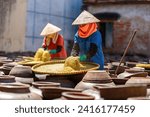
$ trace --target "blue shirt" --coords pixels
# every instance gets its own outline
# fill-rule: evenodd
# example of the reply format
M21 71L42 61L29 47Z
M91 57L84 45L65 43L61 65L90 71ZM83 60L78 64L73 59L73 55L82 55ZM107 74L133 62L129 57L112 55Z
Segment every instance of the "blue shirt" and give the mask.
M79 55L79 56L85 54L87 54L90 48L90 44L92 43L96 44L98 49L97 50L96 54L90 58L89 62L93 62L99 64L100 66L100 70L103 70L104 68L104 57L102 49L102 40L101 33L98 31L94 32L93 34L86 38L82 38L78 36L78 33L76 33L74 39L74 43L78 43L79 45L80 50Z

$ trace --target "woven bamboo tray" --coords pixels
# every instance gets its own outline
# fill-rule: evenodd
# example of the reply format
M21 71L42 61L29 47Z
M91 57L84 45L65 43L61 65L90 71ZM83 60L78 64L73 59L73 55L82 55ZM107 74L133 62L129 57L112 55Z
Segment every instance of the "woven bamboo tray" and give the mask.
M22 58L24 59L22 60L26 60L24 61L28 60L33 61L34 59L34 57L23 56Z
M32 71L36 73L43 74L58 75L67 75L80 74L85 73L90 70L95 70L99 68L99 65L95 63L88 62L84 62L80 63L82 64L86 67L78 71L64 72L62 71L64 67L64 63L66 62L62 61L50 61L52 62L48 62L40 64L35 65L32 67ZM46 71L45 69L46 67Z
M20 65L27 66L31 66L42 63L44 62L40 61L36 61L28 60L24 60L26 61L21 61L17 63Z
M137 64L136 67L141 67L147 69L145 70L150 70L150 64Z
M32 66L43 63L45 62L41 61L37 61L29 60L26 60L18 62L18 64L26 66ZM58 62L64 62L65 60L54 59L49 61L50 62L55 62L53 61Z

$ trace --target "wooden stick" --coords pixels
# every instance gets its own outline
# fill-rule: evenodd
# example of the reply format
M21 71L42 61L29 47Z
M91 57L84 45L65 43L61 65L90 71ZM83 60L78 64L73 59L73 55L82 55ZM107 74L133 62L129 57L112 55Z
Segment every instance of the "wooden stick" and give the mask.
M116 76L120 66L128 50L130 45L136 34L137 30L134 30L133 34L132 35L126 48L122 57L118 66L117 67L116 71L115 72L115 76Z

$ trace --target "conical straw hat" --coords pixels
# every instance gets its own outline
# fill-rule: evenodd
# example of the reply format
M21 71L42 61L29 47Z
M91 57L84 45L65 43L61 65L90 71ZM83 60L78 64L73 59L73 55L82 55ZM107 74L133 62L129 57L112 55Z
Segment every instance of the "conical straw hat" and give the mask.
M58 32L61 30L60 28L52 24L48 23L44 28L41 33L40 35L44 36Z
M98 19L90 13L84 10L75 20L72 24L73 25L87 24L88 23L100 22L100 20Z

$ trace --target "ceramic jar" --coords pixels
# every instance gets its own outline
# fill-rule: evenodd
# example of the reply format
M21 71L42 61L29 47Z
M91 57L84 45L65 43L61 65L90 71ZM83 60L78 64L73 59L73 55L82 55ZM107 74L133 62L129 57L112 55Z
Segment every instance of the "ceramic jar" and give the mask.
M117 68L119 66L119 68L117 72L117 74L119 74L125 71L125 69L128 69L129 67L124 65L124 62L123 64L122 62L120 66L119 65L121 63L118 62L114 62L110 63L112 64L112 69L111 67L110 72L113 71L114 71L115 74L115 71Z
M131 67L136 67L136 64L138 64L138 62L133 62L127 61L126 64L128 67L133 68Z
M0 57L0 66L2 66L4 64L9 63L14 61L11 59L6 58L8 57Z
M11 84L6 83L8 84L0 84L0 99L3 100L41 100L42 98L38 95L34 93L30 92L29 87L29 85L20 84L14 83L16 84L9 83Z
M37 82L33 82L32 85L32 86L36 88L43 87L59 87L60 85L60 83L50 82L48 82L44 81L46 82L38 81Z
M59 87L60 85L60 83L48 82L44 81L46 82L36 81L38 82L34 82L32 83L32 87L30 87L31 92L33 92L39 95L43 98L42 91L41 92L40 87Z
M8 75L12 68L18 64L15 62L11 62L9 63L2 64L4 65L0 67L0 69L5 73L3 74Z
M32 71L30 66L26 66L18 65L14 67L13 67L9 74L10 75L15 76L16 81L27 84L32 84L32 83L34 80L34 75Z
M142 85L146 85L147 87L147 96L150 96L150 77L131 77L126 83L126 85L131 85L135 84Z
M64 100L93 100L96 98L94 96L80 92L63 92L62 95L61 99L62 98Z
M146 86L144 85L125 85L109 86L104 86L98 85L100 86L95 86L99 92L100 93L100 97L104 98L106 100L125 100L129 98L130 97L135 97L146 96L146 94L147 90L146 92Z
M39 87L42 91L43 99L48 100L56 99L61 97L61 93L64 92L81 92L82 90L70 88L58 87Z
M115 85L111 79L111 78L106 71L98 70L90 70L92 71L88 71L83 78L81 82L80 82L76 85L75 89L83 89L81 90L93 89L93 86L96 85L100 84L111 85Z
M0 83L12 83L17 82L15 80L15 76L5 75L1 75L0 78Z
M69 79L72 77L67 76L63 75L65 76L61 75L63 76L59 75L48 75L44 77L47 77L45 79L41 78L40 77L35 79L35 81L49 82L51 82L60 83L61 87L72 88L74 88L76 84L76 83Z
M133 70L127 69L126 68L125 72L122 73L117 76L117 78L124 79L125 78L138 77L147 77L148 73L146 72Z

